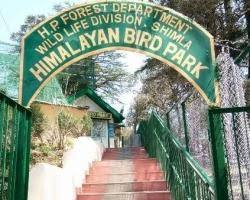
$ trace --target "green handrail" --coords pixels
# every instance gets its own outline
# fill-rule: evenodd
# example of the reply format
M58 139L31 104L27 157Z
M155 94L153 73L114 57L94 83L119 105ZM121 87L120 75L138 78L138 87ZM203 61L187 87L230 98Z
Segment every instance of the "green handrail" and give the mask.
M160 164L162 169L165 173L166 182L168 185L171 192L172 197L177 200L188 199L192 200L209 199L215 199L214 186L212 179L209 177L203 169L192 157L181 144L174 135L170 132L165 123L155 112L152 112L149 120L140 122L137 132L141 135L142 143L148 152L150 157L156 157Z

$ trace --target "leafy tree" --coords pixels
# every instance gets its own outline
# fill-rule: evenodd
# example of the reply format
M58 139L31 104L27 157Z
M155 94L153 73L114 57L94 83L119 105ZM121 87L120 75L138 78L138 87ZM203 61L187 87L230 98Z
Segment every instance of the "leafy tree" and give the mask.
M244 16L246 9L242 0L191 0L187 1L177 0L160 0L156 2L174 9L179 12L193 19L206 28L216 39L227 40L232 40L242 35L241 33L244 32Z
M71 114L64 111L61 111L58 115L57 119L58 131L59 139L58 144L58 148L60 149L64 149L67 136L73 134L74 132L76 121L74 117Z
M64 149L67 137L70 136L72 137L89 136L91 132L92 125L93 125L91 117L86 113L81 117L75 117L71 114L68 112L64 111L60 111L57 117L58 133L59 139L58 144L58 148L60 149Z
M138 94L135 98L132 106L131 106L128 114L126 124L127 122L128 126L134 126L134 131L135 129L135 127L139 122L148 118L150 103L151 100L149 95L145 94Z
M56 12L60 12L74 5L74 4L68 1L66 1L64 2L59 4L55 4L53 7L53 8Z
M158 108L164 110L169 107L170 107L179 99L187 93L192 92L192 87L183 76L180 75L177 71L158 60L154 59L148 59L146 64L141 69L136 72L136 74L141 76L142 84L143 84L142 89L142 93L150 95L154 100L153 105ZM159 93L160 90L160 95Z
M32 104L31 106L32 116L32 125L31 129L32 133L32 136L37 137L40 139L41 143L43 143L43 140L42 135L45 129L44 130L44 126L46 122L44 115L41 111L40 106L36 104Z
M129 124L136 123L145 118L146 114L152 109L156 111L160 114L164 115L165 112L171 107L180 99L193 91L193 88L189 82L176 71L160 61L155 59L148 59L146 65L136 72L137 76L141 77L142 87L140 93L135 100L135 102L130 109L130 114L129 112L128 120Z
M93 123L91 117L86 113L81 117L83 118L80 118L76 119L76 122L74 130L74 134L76 137L85 136L90 136L91 134L91 129L93 125Z
M126 72L124 64L120 60L123 54L116 52L107 52L99 55L87 58L79 62L74 64L68 68L65 69L58 77L58 79L66 96L72 95L76 93L83 88L89 85L96 89L101 96L108 98L114 98L119 94L128 90L133 84L133 76L127 72Z

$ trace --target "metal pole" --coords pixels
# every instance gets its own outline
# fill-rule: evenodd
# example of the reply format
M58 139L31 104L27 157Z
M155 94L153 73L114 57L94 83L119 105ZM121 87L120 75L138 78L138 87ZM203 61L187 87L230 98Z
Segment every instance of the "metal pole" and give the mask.
M209 109L209 115L210 131L211 145L212 149L213 163L215 183L215 195L217 200L227 200L229 199L228 190L227 166L225 156L224 144L223 139L223 134L221 124L221 115L220 113L216 114L213 112L213 109Z

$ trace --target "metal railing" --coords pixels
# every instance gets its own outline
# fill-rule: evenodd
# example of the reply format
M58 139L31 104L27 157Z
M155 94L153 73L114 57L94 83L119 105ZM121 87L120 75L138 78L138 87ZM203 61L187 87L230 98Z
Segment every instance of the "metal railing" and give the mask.
M0 200L26 200L27 198L28 183L30 146L30 142L31 112L14 101L6 96L0 92Z
M206 171L208 173L212 176L212 157L210 147L209 136L208 129L209 131L208 114L208 106L204 101L197 93L193 93L187 97L184 101L180 101L169 110L166 114L166 120L169 130L176 136L178 140L186 149L192 156Z
M140 122L137 131L141 136L142 144L146 149L150 156L151 157L156 157L160 163L162 170L165 172L166 184L168 184L172 197L177 200L188 199L206 200L215 199L214 187L213 183L211 179L203 169L192 157L186 149L170 131L167 126L167 124L155 113L153 111L149 119L149 120Z

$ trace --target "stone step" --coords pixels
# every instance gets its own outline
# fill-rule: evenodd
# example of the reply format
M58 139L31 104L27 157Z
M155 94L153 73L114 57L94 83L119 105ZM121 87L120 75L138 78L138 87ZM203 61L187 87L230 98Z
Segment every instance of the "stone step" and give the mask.
M128 153L137 154L135 153L140 154L146 154L148 153L144 150L135 150L131 151L105 151L104 154L119 153L120 154L124 153L124 154Z
M119 173L119 174L135 172L152 172L161 171L160 166L157 164L151 164L153 165L136 166L130 167L122 166L124 167L115 166L111 168L112 167L106 166L95 166L91 167L90 172L90 173L94 174L92 173L112 174L116 174Z
M106 152L115 151L121 151L119 152L123 151L121 152L128 151L145 151L143 152L147 151L142 147L130 147L126 148L109 148L105 150Z
M120 192L130 192L149 191L165 191L167 190L165 181L148 181L146 182L131 182L115 183L95 184L84 184L83 186L82 193L91 193L95 192L98 193L102 193L109 192L107 193Z
M134 159L118 160L109 160L97 161L93 163L93 166L111 166L109 167L118 166L125 166L123 165L129 166L127 165L132 166L139 165L144 164L142 165L153 164L157 164L157 163L156 159L149 158L151 159Z
M86 193L80 194L78 195L77 200L170 200L170 192L166 191L145 191L141 192L133 192L115 193Z
M145 159L149 158L147 154L104 154L102 158L109 158L111 161L113 157L114 159L112 160L117 160L117 158L130 159Z
M119 172L115 172L111 170L107 171L96 171L90 170L88 175L99 175L97 176L104 175L110 175L125 174L134 173L138 173L138 171L144 173L154 173L163 172L159 169L158 169L154 171L152 170L142 170L144 171L138 170L137 171L133 170L134 171L128 170L127 171L120 173L122 172L117 171Z
M121 154L147 154L147 152L145 151L105 151L104 154L116 154L114 153Z
M139 147L140 148L135 147L133 148L114 148L106 149L105 152L136 152L134 151L141 152L145 152L147 151L143 148Z
M164 180L164 176L163 172L154 172L144 173L138 172L136 173L117 174L95 175L90 175L86 176L86 183L113 183L130 182L141 182L157 180Z
M103 155L102 159L105 160L116 160L131 159L147 159L148 157L148 155L119 155L116 154L112 155Z
M147 153L145 152L106 152L102 155L147 155Z

